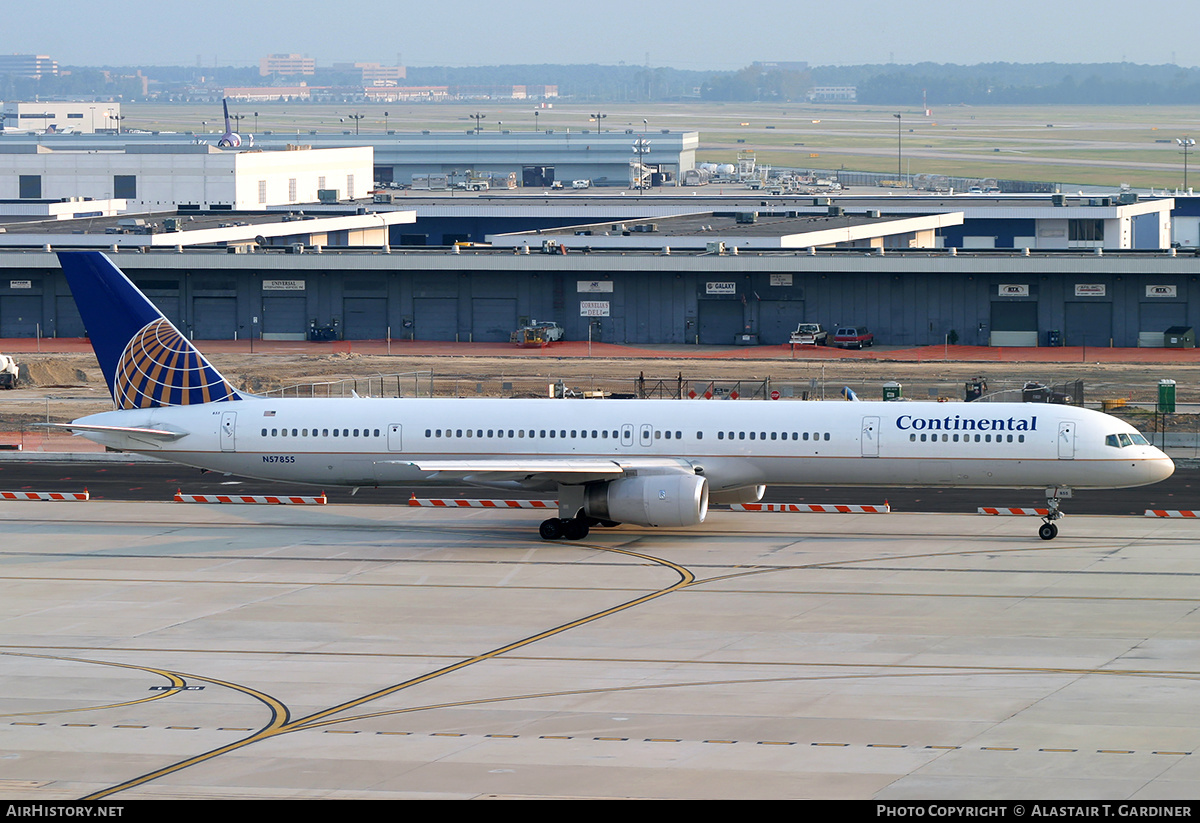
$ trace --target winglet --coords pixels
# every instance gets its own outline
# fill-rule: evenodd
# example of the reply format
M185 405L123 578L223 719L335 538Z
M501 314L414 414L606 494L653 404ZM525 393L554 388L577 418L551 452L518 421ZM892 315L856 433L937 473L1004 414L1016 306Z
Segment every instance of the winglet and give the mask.
M117 408L124 409L163 407L242 399L241 395L102 252L58 252L59 259Z

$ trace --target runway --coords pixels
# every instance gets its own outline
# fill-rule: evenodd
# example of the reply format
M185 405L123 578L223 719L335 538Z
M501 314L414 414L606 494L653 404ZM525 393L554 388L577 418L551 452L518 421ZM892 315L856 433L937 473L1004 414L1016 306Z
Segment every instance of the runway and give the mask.
M0 510L5 535L0 561L0 795L15 800L178 798L1129 798L1194 798L1200 730L1199 536L1193 522L1133 517L1068 516L1057 541L1037 541L1028 519L952 515L761 515L715 512L700 530L598 529L582 544L542 542L530 527L537 513L429 510L379 506L231 507L93 501L89 503L6 503Z

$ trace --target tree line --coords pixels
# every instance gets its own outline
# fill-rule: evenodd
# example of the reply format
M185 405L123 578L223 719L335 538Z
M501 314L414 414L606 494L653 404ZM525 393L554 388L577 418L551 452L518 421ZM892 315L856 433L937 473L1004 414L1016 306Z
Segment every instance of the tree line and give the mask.
M885 105L917 105L925 98L930 105L969 104L1200 104L1200 68L1120 63L989 63L968 66L936 63L798 67L756 63L735 71L682 70L644 65L570 65L536 64L468 67L410 67L403 85L445 86L464 91L516 85L557 85L560 98L581 101L612 102L643 102L687 100L762 102L802 102L814 86L855 86L859 103ZM26 100L92 96L128 100L184 100L200 91L230 86L289 85L298 78L263 78L256 67L115 66L111 67L64 67L60 75L33 79L0 74L0 100ZM319 68L316 74L302 78L310 85L343 88L350 94L362 82L356 74ZM147 94L143 94L143 77L149 78Z

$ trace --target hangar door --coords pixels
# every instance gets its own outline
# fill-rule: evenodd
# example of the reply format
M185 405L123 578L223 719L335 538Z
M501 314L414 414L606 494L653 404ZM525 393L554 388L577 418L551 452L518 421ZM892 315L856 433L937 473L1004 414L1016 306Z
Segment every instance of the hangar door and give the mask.
M517 327L517 302L515 298L472 298L472 342L508 342L512 333Z
M1038 346L1037 303L1030 301L992 302L991 307L991 329L989 345L996 346Z
M31 338L38 336L38 325L41 320L41 303L42 299L40 295L0 295L0 337Z
M458 299L454 297L447 298L414 298L413 339L428 341L456 341L458 326Z
M307 300L305 296L270 296L264 295L262 299L262 314L261 319L262 339L277 340L305 340L309 325L307 315Z
M789 342L791 334L801 322L805 322L805 303L801 301L760 301L759 306L759 324L760 344L785 344Z
M197 339L233 339L237 330L236 305L236 297L194 297L193 302L193 322L192 327L193 337ZM238 337L248 336L240 333Z
M1065 308L1064 346L1108 346L1112 336L1112 304L1105 302L1067 302Z
M703 344L734 345L738 336L744 332L743 309L741 301L731 300L698 300L698 326L699 342Z
M360 340L373 339L385 339L388 333L387 322L387 299L382 297L346 297L343 304L343 339L356 339Z
M80 338L86 336L86 331L74 299L70 296L58 295L55 300L56 314L54 337L75 337Z
M1143 303L1139 305L1139 330L1144 333L1153 333L1162 334L1168 327L1186 325L1187 309L1186 303L1172 302L1161 302L1159 303Z

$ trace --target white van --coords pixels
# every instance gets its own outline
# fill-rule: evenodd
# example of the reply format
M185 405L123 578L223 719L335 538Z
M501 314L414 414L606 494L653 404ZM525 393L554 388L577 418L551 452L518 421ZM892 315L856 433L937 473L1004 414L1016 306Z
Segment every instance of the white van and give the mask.
M587 179L581 179L579 180L574 180L572 183L572 189L586 189L590 187L591 181Z

